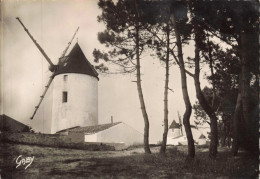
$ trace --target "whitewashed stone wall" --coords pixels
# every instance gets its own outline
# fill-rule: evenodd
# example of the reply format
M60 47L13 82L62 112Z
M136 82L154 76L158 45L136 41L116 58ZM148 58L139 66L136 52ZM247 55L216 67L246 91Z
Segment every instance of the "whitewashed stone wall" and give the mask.
M65 74L61 74L54 77L53 84L53 94L52 115L51 134L61 130L72 127L79 126L90 126L98 124L98 79L89 75L72 73ZM62 99L63 92L67 92L68 94L66 103L63 102ZM64 75L67 75L67 81L64 80Z
M103 131L97 133L97 142L110 143L125 143L126 146L137 144L142 144L143 142L143 134L139 132L133 128L123 123L118 124L110 128Z
M175 128L173 129L169 129L168 133L168 137L175 138L181 136L181 130L179 128Z

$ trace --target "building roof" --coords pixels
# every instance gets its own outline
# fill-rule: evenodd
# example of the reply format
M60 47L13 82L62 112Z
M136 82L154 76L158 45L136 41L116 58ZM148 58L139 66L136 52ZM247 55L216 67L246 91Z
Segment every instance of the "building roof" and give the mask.
M1 115L0 116L0 131L15 132L28 132L30 131L30 127L10 117L4 114L3 114Z
M200 139L206 139L206 138L202 133L199 138Z
M178 122L177 124L175 120L173 120L169 128L170 129L181 128L182 124L181 126ZM196 130L197 127L191 124L190 126L191 128L195 128Z
M180 128L182 126L178 123L175 122L177 121L173 120L173 122L171 124L169 128L172 129L176 128Z
M61 133L66 132L72 130L70 129L80 128L80 126L76 126L74 127L73 127L61 130L56 132L57 133Z
M85 74L98 78L98 74L94 68L91 64L87 59L81 49L78 43L76 43L68 55L63 57L59 59L58 68L56 72L55 71L55 75L67 73L74 73Z
M57 133L66 132L64 131L73 132L78 132L91 133L95 133L105 130L121 123L123 122L117 122L115 123L111 123L98 125L92 126L81 127L77 127L66 129L65 129L61 131L55 132Z

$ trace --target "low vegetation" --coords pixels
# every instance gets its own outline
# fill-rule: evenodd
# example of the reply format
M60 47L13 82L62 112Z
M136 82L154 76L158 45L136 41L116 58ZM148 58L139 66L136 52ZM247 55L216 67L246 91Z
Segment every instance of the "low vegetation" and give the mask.
M143 148L138 147L123 151L90 151L44 147L32 146L26 145L2 143L0 149L1 157L0 161L1 175L4 178L53 178L102 178L185 178L238 178L252 178L257 177L258 172L258 162L257 157L241 151L239 153L239 157L233 157L227 148L219 148L219 153L216 160L209 160L206 154L209 150L206 148L196 149L196 156L194 160L186 160L187 150L187 146L177 146L179 147L168 146L164 156L159 154L159 147L151 147L152 153L151 155L144 154ZM34 156L35 158L32 164L25 170L24 166L20 166L16 169L15 159L20 155L27 156Z

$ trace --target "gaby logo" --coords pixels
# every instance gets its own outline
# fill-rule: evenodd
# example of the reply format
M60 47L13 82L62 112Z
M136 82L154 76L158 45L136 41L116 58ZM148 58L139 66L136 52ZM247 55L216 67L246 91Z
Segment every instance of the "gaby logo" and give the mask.
M17 168L22 165L26 165L25 168L26 169L31 165L34 159L34 155L33 157L22 157L22 155L19 155L16 160L16 164L17 164L16 168Z

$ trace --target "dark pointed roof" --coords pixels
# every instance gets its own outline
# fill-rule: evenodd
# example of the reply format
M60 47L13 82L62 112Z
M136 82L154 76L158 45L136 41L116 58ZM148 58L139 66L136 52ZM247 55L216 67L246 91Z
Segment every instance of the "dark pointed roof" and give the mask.
M77 42L68 55L60 59L59 58L58 68L56 72L55 71L55 75L67 73L74 73L85 74L98 78L98 74L94 68L87 59L81 49L78 43Z
M181 126L178 122L177 124L175 120L173 120L169 128L169 129L180 128Z

